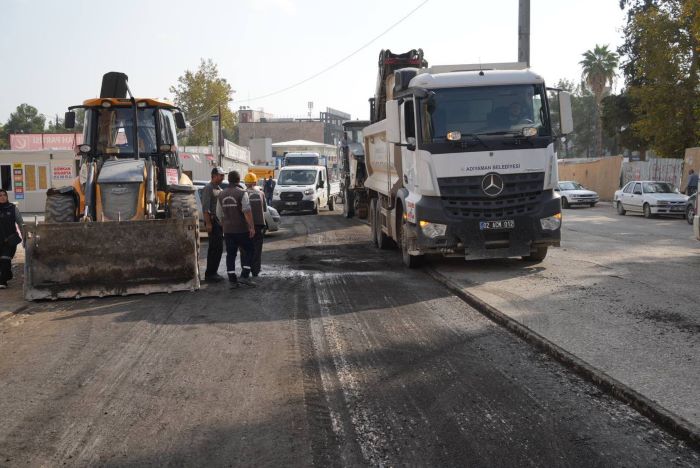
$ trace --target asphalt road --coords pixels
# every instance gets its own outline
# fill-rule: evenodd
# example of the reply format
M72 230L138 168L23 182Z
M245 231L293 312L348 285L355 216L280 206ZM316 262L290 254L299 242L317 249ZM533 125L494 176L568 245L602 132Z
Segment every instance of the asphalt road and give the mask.
M699 455L621 403L613 400L471 309L424 273L402 269L397 252L374 250L368 243L368 226L325 211L318 216L284 216L282 231L267 239L263 273L256 289L229 290L225 284L207 285L200 292L31 304L24 312L0 323L0 466L160 466L165 465L232 466L698 466Z

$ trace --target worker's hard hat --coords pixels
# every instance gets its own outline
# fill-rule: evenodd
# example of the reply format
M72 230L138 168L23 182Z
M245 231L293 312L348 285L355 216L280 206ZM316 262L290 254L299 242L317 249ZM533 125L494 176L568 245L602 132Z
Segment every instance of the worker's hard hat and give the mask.
M257 177L254 173L250 172L246 174L244 178L244 183L249 184L253 184L257 183Z

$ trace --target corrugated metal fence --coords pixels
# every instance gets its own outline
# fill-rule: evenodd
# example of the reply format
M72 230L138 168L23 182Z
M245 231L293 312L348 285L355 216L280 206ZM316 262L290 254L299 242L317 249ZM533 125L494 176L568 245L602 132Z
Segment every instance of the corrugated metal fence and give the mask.
M622 166L621 184L623 185L632 180L652 180L668 182L672 183L680 188L683 174L683 169L684 159L672 159L666 158L664 159L652 159L645 161L625 162Z

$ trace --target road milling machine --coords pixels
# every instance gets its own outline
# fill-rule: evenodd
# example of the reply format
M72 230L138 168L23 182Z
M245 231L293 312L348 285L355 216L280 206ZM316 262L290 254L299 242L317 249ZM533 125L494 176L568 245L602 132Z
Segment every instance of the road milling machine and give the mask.
M27 226L25 281L25 298L29 300L154 293L198 289L200 285L198 266L198 212L195 190L191 180L182 172L178 154L176 130L186 128L183 113L171 103L155 99L134 97L128 85L128 78L124 73L110 72L103 76L100 98L85 100L82 105L70 107L65 117L66 128L75 128L76 109L84 109L83 143L75 149L80 160L79 175L70 186L50 190L47 194L45 222Z

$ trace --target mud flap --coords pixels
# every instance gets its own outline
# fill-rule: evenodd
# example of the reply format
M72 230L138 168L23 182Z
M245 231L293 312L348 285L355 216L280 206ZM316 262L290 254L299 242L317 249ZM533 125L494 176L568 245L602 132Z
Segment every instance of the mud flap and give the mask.
M47 223L27 226L24 293L27 300L87 297L198 290L200 284L198 266L198 223L196 218L115 222L69 223Z

